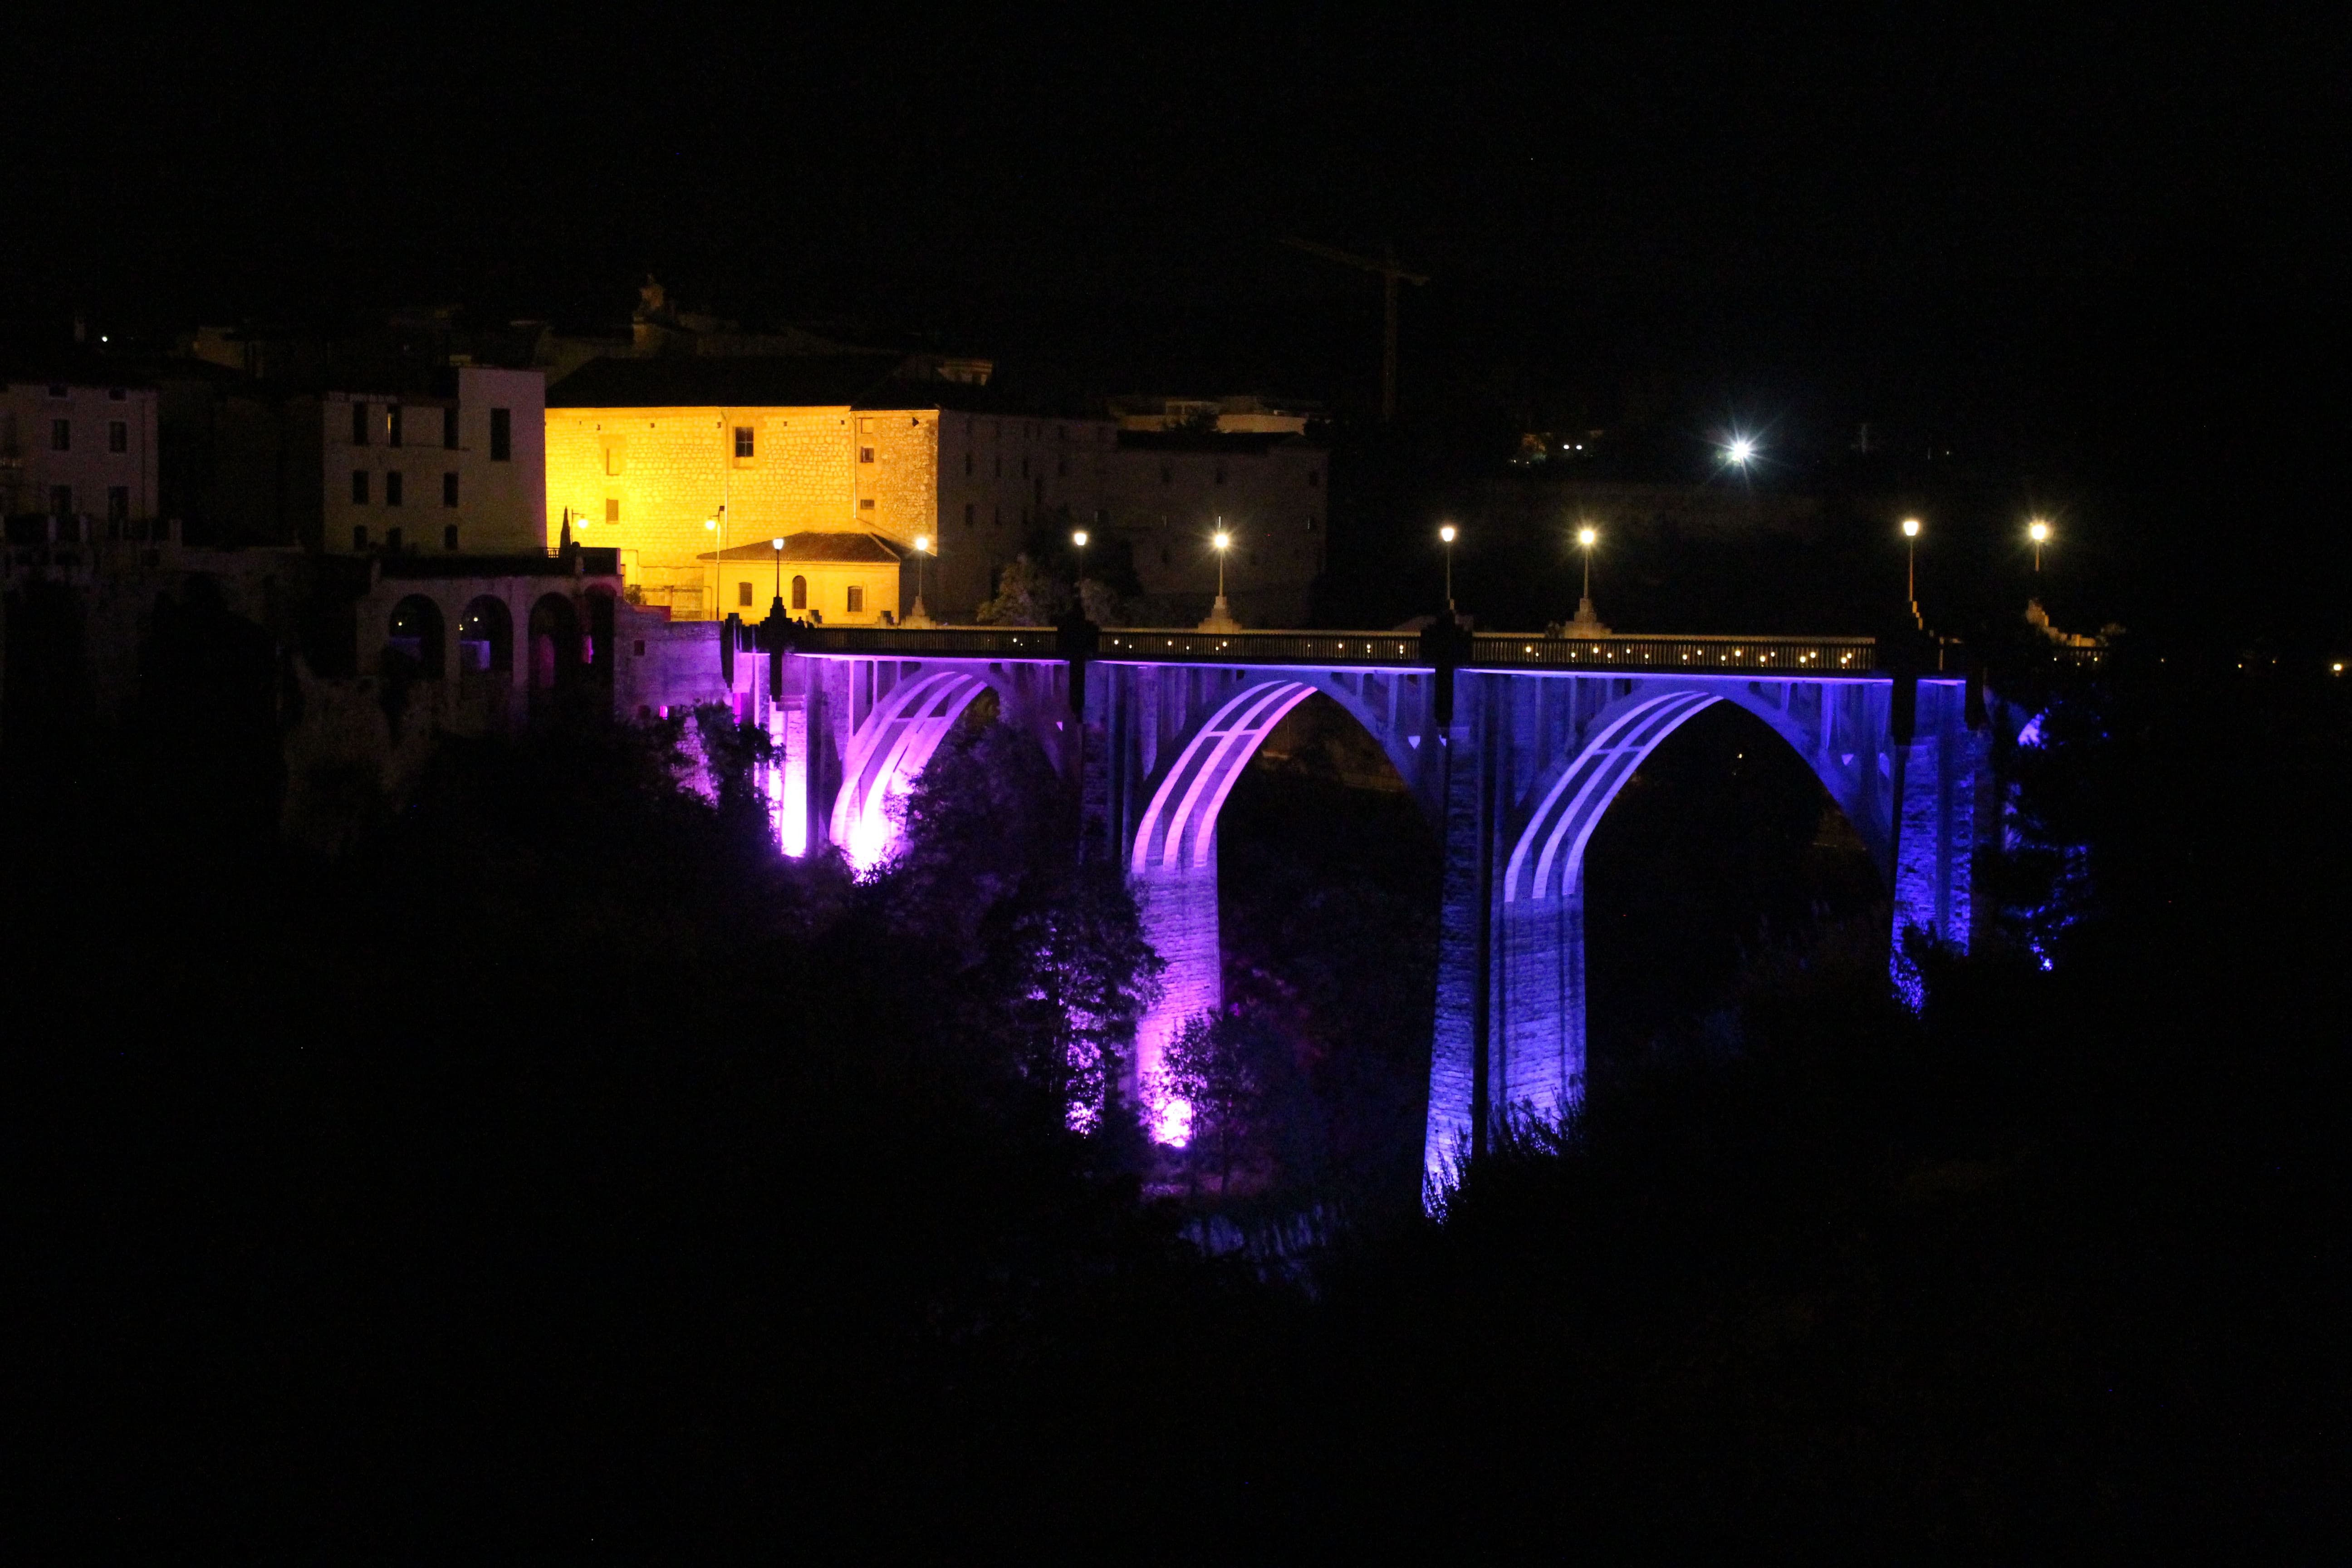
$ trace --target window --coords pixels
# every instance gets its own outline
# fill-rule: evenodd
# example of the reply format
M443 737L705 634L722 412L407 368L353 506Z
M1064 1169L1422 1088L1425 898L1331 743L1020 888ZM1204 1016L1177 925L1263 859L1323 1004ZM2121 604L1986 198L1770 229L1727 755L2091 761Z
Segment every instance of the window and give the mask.
M491 408L490 413L490 461L511 461L511 410L505 408Z
M1319 486L1319 469L1311 468L1307 471L1306 481L1308 488L1316 488Z
M1214 468L1213 481L1216 485L1223 485L1226 481L1226 471L1223 464L1219 464Z
M1003 477L1003 458L1001 452L993 457L993 477L999 478Z
M362 505L368 504L370 498L370 479L367 470L353 470L351 480L351 498L353 504Z
M109 427L109 452L118 454L128 453L128 425L126 421L110 421Z
M51 431L51 450L63 452L71 450L71 422L67 419L57 419L52 421Z
M968 477L972 475L974 471L974 455L967 450L963 455L962 461L962 471Z
M442 504L446 508L456 508L459 503L459 477L457 471L445 471L442 479Z
M1171 563L1170 550L1163 545L1159 552L1160 566L1167 567Z
M51 487L51 508L53 516L61 519L74 515L74 499L72 487L64 485Z
M755 454L755 433L753 427L739 426L733 428L734 457L740 461L748 461L753 458Z
M130 493L128 486L114 486L109 488L107 495L107 520L110 523L119 525L129 521L130 503Z
M403 488L404 475L396 470L384 473L384 503L389 507L397 507L403 505Z
M1066 477L1068 473L1068 462L1066 457L1062 457L1056 458L1056 477Z
M369 540L367 528L363 525L355 525L352 530L352 548L356 552L364 552L368 547Z
M47 395L52 399L65 399L68 395L68 388L66 384L51 384L47 389Z
M751 606L754 603L752 584L748 581L739 581L737 601L739 606Z
M1318 524L1318 520L1316 516L1310 513L1306 517L1306 531L1311 533L1316 531Z
M386 413L387 445L396 447L404 446L403 407L399 404L389 405Z
M459 549L459 532L458 526L455 524L445 525L443 531L443 540L445 551L454 552Z
M862 511L873 511L876 508L876 500L872 498L862 498L858 503L858 509Z
M402 551L404 543L404 531L398 527L387 528L385 538L385 548L388 552L397 553Z
M862 613L865 607L865 592L862 585L851 585L846 588L846 610L851 613Z
M356 447L363 447L369 444L369 405L363 402L355 402L351 405L351 444Z
M859 460L861 464L873 464L876 460L876 455L875 448L870 447L860 447L859 451Z
M445 449L456 450L459 446L459 411L457 406L451 405L442 409L442 444Z
M1160 477L1164 486L1173 486L1173 474L1172 464L1163 463L1160 466Z
M1022 458L1020 463L1021 477L1025 479L1031 476L1030 458L1025 453Z
M791 579L791 607L795 610L805 610L807 606L807 583L804 576L795 575Z
M1095 512L1095 522L1097 527L1108 527L1110 521L1110 510L1106 507L1098 507Z
M607 498L604 503L604 521L608 524L617 524L621 520L621 500L617 498Z
M127 389L122 387L113 387L109 390L108 396L110 401L121 402L127 400Z
M992 504L991 525L992 529L1002 526L1002 509L1001 504Z
M964 524L969 529L976 526L976 504L969 501L964 504Z

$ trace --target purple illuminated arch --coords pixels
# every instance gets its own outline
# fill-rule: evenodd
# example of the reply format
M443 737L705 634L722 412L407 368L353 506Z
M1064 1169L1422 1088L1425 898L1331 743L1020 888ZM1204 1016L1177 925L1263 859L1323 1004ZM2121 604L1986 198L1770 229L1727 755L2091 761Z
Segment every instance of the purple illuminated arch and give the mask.
M902 682L880 700L850 741L831 825L831 837L859 871L869 871L887 859L899 832L891 806L908 791L967 708L990 684L980 677L957 670L935 670Z
M1501 898L1506 904L1563 898L1578 890L1586 849L1601 817L1641 763L1680 727L1717 702L1730 701L1760 720L1805 760L1843 813L1861 828L1867 820L1858 794L1862 774L1824 770L1825 760L1804 736L1792 735L1781 717L1729 691L1681 686L1666 691L1634 695L1602 714L1584 743L1555 768L1537 788L1505 867Z
M1190 741L1167 773L1139 821L1130 867L1138 877L1212 868L1216 820L1241 772L1282 720L1318 689L1301 681L1276 681L1246 688L1222 706Z

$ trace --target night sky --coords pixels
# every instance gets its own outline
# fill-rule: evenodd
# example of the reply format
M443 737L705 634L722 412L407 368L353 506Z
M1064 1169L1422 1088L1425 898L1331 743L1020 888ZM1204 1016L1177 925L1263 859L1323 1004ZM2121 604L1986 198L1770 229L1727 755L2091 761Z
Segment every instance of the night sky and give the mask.
M756 324L798 320L992 355L1007 378L1072 400L1123 391L1280 390L1361 414L1378 394L1378 285L1276 243L1286 233L1366 253L1390 240L1433 281L1405 295L1404 415L1475 445L1513 426L1609 424L1658 406L1761 429L1792 464L1841 448L1865 418L1885 440L1954 445L2074 522L2087 554L2176 623L2210 597L2242 628L2343 634L2344 441L2342 28L2222 9L2183 21L2059 16L1992 24L1958 8L1594 18L1191 8L1144 26L1134 12L629 12L578 5L556 16L352 7L245 26L97 29L26 49L17 73L64 85L55 112L13 115L0 306L19 335L52 331L74 312L133 335L236 318L323 322L425 303L593 327L623 321L648 269L683 303Z

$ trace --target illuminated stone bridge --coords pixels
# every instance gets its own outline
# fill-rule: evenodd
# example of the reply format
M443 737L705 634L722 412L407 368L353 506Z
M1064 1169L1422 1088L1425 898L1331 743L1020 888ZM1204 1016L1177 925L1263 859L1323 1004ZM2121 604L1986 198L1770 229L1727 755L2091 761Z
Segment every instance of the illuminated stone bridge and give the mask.
M992 691L1001 719L1030 731L1080 789L1084 844L1128 868L1153 943L1168 963L1164 997L1141 1026L1134 1085L1161 1137L1178 1136L1184 1110L1154 1092L1156 1068L1171 1032L1220 1000L1216 837L1219 813L1241 771L1286 713L1316 692L1334 700L1378 742L1443 837L1444 894L1425 1161L1439 1171L1506 1111L1555 1112L1580 1095L1585 1061L1584 858L1597 824L1641 762L1683 723L1715 702L1735 703L1764 721L1810 765L1868 846L1893 899L1898 985L1908 983L1901 939L1913 927L1965 950L1984 913L1972 888L1972 853L1992 820L1981 698L1960 675L1884 669L1871 639L1475 635L1444 624L1424 633L1128 631L1092 628L789 628L779 640L731 623L722 636L727 680L745 715L767 724L782 757L769 781L781 843L794 856L834 844L862 868L887 858L895 829L891 809L970 704Z

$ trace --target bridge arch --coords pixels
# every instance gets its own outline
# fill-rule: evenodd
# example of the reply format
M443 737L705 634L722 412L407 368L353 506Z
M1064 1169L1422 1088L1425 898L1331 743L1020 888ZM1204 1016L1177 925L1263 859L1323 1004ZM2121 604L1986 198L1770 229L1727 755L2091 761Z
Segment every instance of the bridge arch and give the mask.
M1147 937L1164 963L1160 999L1139 1023L1134 1089L1151 1135L1162 1143L1181 1144L1189 1138L1191 1108L1159 1087L1161 1061L1169 1044L1190 1019L1218 1008L1223 1003L1223 955L1218 908L1217 823L1223 809L1244 771L1286 717L1313 696L1329 697L1379 745L1402 779L1414 774L1411 742L1377 721L1356 693L1325 671L1305 669L1244 672L1242 683L1212 710L1151 781L1125 861L1139 900Z
M1500 843L1493 915L1496 929L1492 1078L1494 1105L1552 1116L1581 1097L1588 1055L1584 861L1595 831L1632 776L1657 749L1692 720L1718 703L1728 703L1761 721L1799 756L1864 838L1884 877L1891 864L1891 845L1879 841L1862 794L1876 763L1872 756L1831 751L1831 710L1801 715L1760 699L1746 681L1638 683L1602 709L1526 793ZM1427 1154L1433 1173L1442 1169L1449 1146L1434 1119Z
M843 772L830 823L830 837L859 872L871 870L887 859L899 830L894 809L972 702L993 687L982 675L970 669L946 667L925 669L895 686L877 703L850 738L843 757Z

